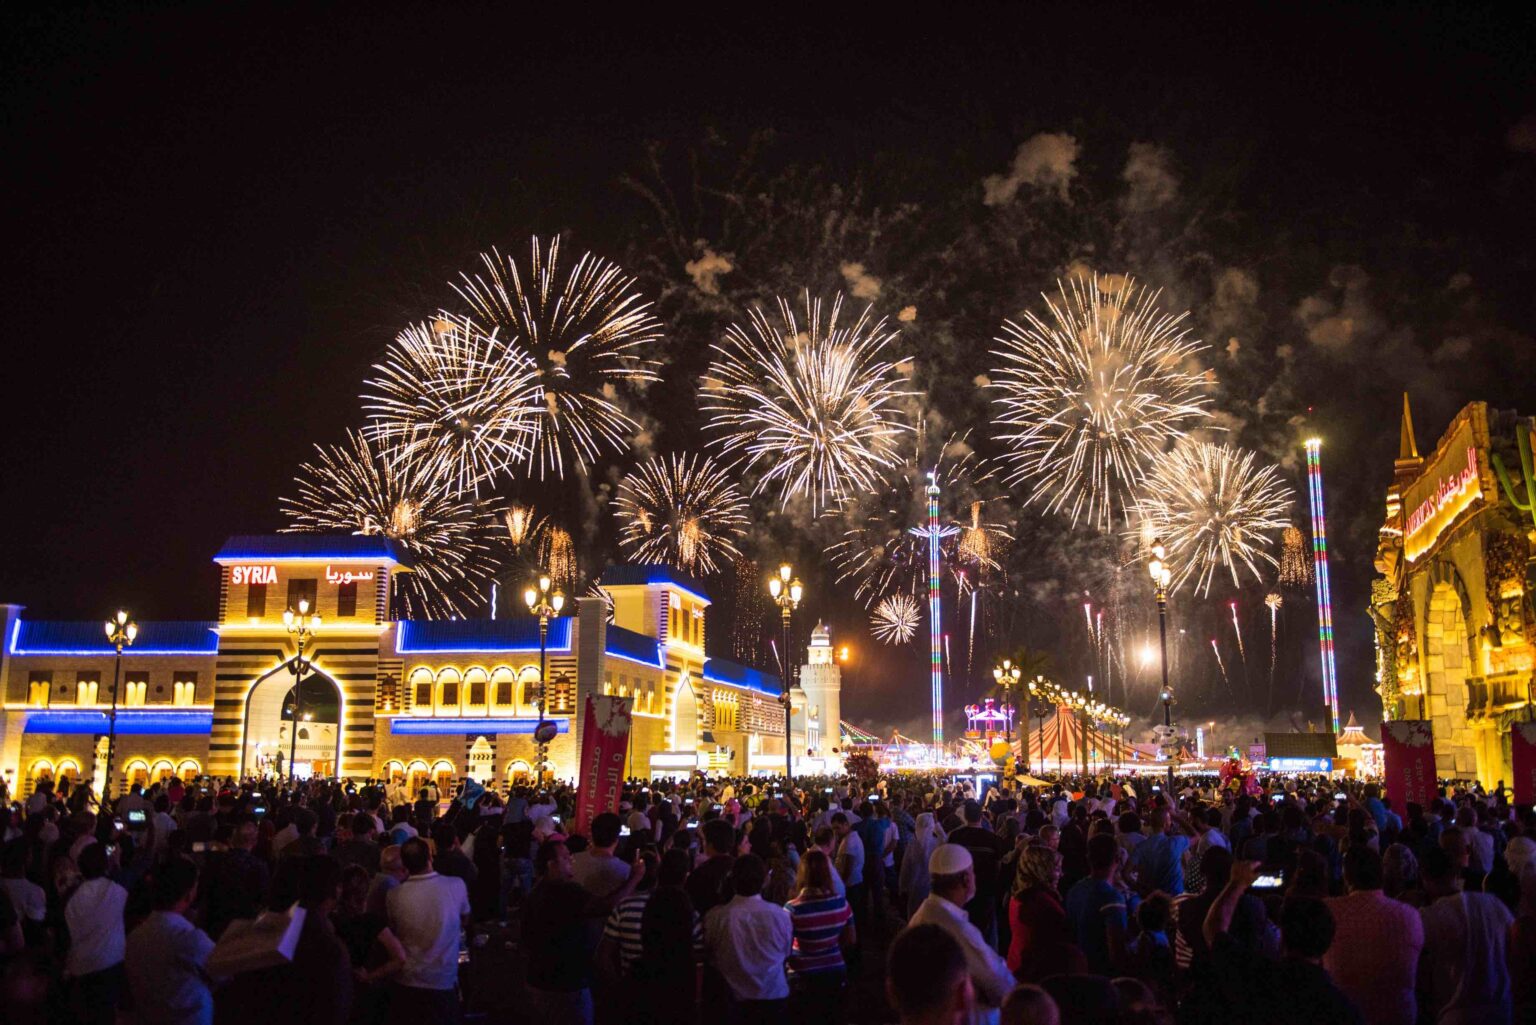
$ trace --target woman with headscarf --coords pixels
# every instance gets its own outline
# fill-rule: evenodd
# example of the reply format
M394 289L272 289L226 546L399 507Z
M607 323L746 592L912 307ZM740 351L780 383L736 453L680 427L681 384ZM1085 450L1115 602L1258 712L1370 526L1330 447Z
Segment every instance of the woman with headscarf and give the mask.
M1067 921L1058 888L1062 875L1061 857L1057 852L1043 845L1025 847L1020 854L1008 911L1011 930L1011 939L1007 959L1009 967L1021 982L1038 982L1052 975L1069 972L1083 960L1069 940Z
M928 865L930 854L945 840L932 812L923 812L917 816L912 839L907 845L900 868L899 879L899 890L904 895L906 912L909 919L930 894L931 883Z

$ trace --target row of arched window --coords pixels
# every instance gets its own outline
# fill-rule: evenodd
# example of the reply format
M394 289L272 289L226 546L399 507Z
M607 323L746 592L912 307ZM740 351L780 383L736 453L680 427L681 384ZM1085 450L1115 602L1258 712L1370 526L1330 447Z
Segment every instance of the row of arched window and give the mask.
M419 667L410 674L408 687L411 714L421 716L474 716L478 715L529 716L537 713L537 689L539 674L536 666L527 666L517 671L503 666L488 670L475 666L461 673L456 668L445 668L435 672L425 667Z
M429 764L425 759L415 759L408 762L392 759L384 763L381 769L381 777L388 781L402 783L413 796L429 782L436 785L443 796L450 795L459 775L454 765L446 759L438 759ZM533 769L527 760L519 758L511 761L506 765L503 778L507 786L531 782Z

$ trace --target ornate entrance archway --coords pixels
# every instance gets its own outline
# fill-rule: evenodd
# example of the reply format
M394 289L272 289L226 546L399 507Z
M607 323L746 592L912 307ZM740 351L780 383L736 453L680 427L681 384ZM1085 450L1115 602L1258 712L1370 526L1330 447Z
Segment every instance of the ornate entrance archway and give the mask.
M1436 747L1437 771L1446 776L1468 778L1476 774L1478 768L1475 750L1477 739L1468 721L1469 678L1477 672L1468 624L1469 600L1459 573L1447 562L1439 562L1432 568L1429 600L1426 608L1423 648L1425 691L1428 696L1428 715L1433 724Z
M299 723L294 724L295 698L293 678L286 662L257 680L246 696L239 775L274 775L280 766L285 775L291 770L288 763L291 749L301 775L337 776L341 758L341 724L344 712L342 690L331 677L312 667L304 679ZM296 725L298 730L296 746L289 731Z

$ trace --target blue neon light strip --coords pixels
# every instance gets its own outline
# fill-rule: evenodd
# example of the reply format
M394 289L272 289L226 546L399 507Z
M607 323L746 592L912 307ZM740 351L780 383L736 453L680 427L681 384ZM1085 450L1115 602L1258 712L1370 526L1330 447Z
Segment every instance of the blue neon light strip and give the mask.
M935 473L929 473L928 502L928 517L927 530L929 546L929 597L931 686L933 743L936 749L943 745L943 670L941 642L940 537L938 499L940 491Z
M211 710L174 711L157 709L145 710L119 708L116 731L119 735L204 735L211 733L213 715ZM96 735L108 733L109 721L107 712L91 710L28 711L24 732L32 734Z
M101 621L84 621L16 620L7 646L11 655L113 656L116 649L107 641ZM214 623L202 621L152 621L139 624L136 642L124 648L125 657L155 655L215 655L218 651L219 638Z
M654 638L619 627L609 626L606 631L605 642L605 654L611 657L620 657L648 666L660 669L665 669L665 663L659 642Z
M782 694L777 675L765 673L727 660L711 658L707 661L703 669L703 677L705 681L749 689L774 696Z
M391 720L390 730L393 735L436 735L478 733L519 734L532 734L539 721L537 718L491 718L487 717L441 718L420 718L398 717ZM568 733L570 729L569 718L549 717L555 724L559 733Z
M385 560L410 568L411 560L407 551L390 539L381 535L307 533L297 532L272 535L242 535L231 537L214 557L215 563L258 561L266 562L311 561L355 562L360 561Z
M503 620L400 621L397 627L396 654L524 652L538 652L538 620L532 616ZM551 653L568 654L571 650L571 617L558 617L549 620L546 650Z

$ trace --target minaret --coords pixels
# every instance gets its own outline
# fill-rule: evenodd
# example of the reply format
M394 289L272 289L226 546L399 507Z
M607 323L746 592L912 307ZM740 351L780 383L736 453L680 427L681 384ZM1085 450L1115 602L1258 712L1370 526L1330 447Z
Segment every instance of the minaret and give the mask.
M840 668L836 662L828 628L824 623L819 622L811 634L806 663L800 670L800 689L804 691L806 710L806 746L812 757L840 760L839 741L840 703Z

